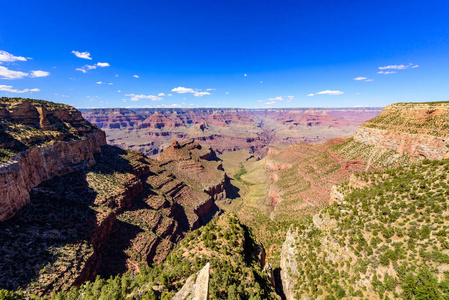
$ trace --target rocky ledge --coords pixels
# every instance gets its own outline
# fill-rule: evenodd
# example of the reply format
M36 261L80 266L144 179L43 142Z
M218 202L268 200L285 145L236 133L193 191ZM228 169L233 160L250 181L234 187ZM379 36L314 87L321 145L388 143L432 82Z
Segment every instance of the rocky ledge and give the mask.
M380 147L389 150L393 150L399 153L419 157L431 159L443 159L449 157L449 103L445 102L435 102L433 103L403 103L393 104L385 108L379 116L364 123L357 131L354 137L355 141Z

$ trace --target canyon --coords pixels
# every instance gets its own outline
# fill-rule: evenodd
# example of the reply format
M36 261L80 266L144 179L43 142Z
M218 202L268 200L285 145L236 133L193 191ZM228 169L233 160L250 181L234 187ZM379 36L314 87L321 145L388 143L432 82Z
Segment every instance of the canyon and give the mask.
M195 281L195 274L207 281L212 299L237 294L247 297L258 294L270 299L305 297L321 299L333 295L380 298L386 295L397 297L406 287L399 284L401 274L386 265L393 253L389 245L392 233L395 241L417 244L421 261L443 270L447 245L442 238L447 216L440 213L446 204L447 171L449 114L448 103L399 103L386 107L381 113L376 109L284 109L262 110L224 109L102 109L83 111L83 115L97 123L98 127L86 120L72 107L39 100L3 98L0 104L0 177L3 184L0 190L0 287L46 297L67 292L82 293L81 286L88 291L101 282L106 286L113 283L100 278L136 281L132 295L153 295L156 299L177 296L189 298L201 284ZM417 225L422 233L429 229L432 234L423 236L435 245L432 249L415 241L413 231L405 239L403 234ZM415 265L415 255L407 247L400 261ZM380 235L382 247L373 252L369 250ZM382 226L385 221L399 230L391 233ZM338 284L326 285L330 276L338 276ZM447 279L442 270L437 274L441 283ZM205 265L209 276L198 275ZM427 218L436 221L427 229ZM106 139L121 146L106 145ZM396 280L396 288L387 289ZM354 287L348 283L347 278L352 278Z
M172 140L194 139L202 144L211 146L219 154L245 149L262 158L268 151L269 146L287 146L298 142L317 143L332 138L351 135L363 122L380 114L381 108L306 108L284 109L248 109L204 108L180 109L156 108L154 109L99 109L81 110L85 118L106 132L108 143L124 148L139 151L151 156L156 156L171 144Z
M27 291L42 295L80 285L87 280L93 280L97 274L107 276L133 271L137 272L146 266L161 263L187 232L209 222L219 210L214 201L225 198L230 187L228 178L214 152L210 147L204 147L193 141L175 142L156 160L147 157L143 154L106 145L104 133L95 126L84 120L79 112L71 107L43 101L34 101L19 99L2 99L1 137L2 147L15 150L2 153L2 163L0 167L3 184L1 190L0 257L0 287L16 290L20 285Z

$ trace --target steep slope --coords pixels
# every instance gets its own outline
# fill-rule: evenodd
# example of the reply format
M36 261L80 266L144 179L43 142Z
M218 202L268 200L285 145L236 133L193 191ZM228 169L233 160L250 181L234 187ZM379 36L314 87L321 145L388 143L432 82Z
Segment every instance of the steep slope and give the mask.
M80 112L70 106L43 101L17 98L0 98L0 181L4 183L0 191L0 222L12 217L18 210L29 202L29 191L43 181L91 166L95 163L93 155L101 151L99 147L106 144L105 134L95 126L84 120Z
M365 182L366 187L362 189L346 184L341 187L341 191L345 196L343 201L326 208L300 226L291 229L282 251L283 267L282 271L285 293L288 299L307 296L318 299L324 299L348 297L355 299L369 298L374 299L421 299L425 294L430 299L442 299L443 295L448 296L449 276L449 245L446 238L449 221L447 210L449 196L447 192L449 161L427 161L383 172L364 173L358 176L358 182ZM293 252L296 260L286 259L291 257Z
M198 277L208 277L209 299L278 299L269 280L269 273L266 272L263 247L254 237L248 227L242 225L234 215L224 214L206 225L190 233L173 251L162 264L154 268L144 268L137 274L128 274L105 280L98 278L93 282L85 284L82 290L76 286L69 291L59 293L51 299L75 299L82 292L84 297L91 299L97 298L104 299L142 298L140 299L186 299L179 292L187 290L192 281L196 280L195 273L202 270Z
M30 126L37 126L29 111L41 107L48 109L46 115L41 115L39 123L44 124L49 117L48 127L63 119L54 116L70 112L63 122L65 126L80 127L78 134L84 136L68 141L54 141L48 137L58 136L58 127L44 131L44 137L32 141L37 142L45 141L49 145L23 144L24 150L1 165L14 175L5 177L5 184L0 191L9 195L15 183L22 188L23 182L10 182L21 176L27 177L34 166L42 168L39 181L33 181L29 188L29 203L17 211L14 217L0 223L0 287L17 291L19 287L27 293L43 295L81 285L84 281L94 279L96 275L109 276L131 271L136 272L148 265L160 264L186 233L208 222L218 210L214 200L225 198L229 183L226 175L212 150L191 142L176 145L174 152L182 152L183 156L175 154L172 158L158 161L147 157L141 153L123 150L112 146L98 146L97 153L90 152L76 144L86 141L91 136L97 135L104 138L104 133L81 118L79 113L72 108L43 101L18 101L9 98L4 102L11 116L16 107L26 107L26 117L3 119L8 121L5 134L12 135L16 133L12 128L36 132L42 129ZM19 168L9 168L17 158L32 152L43 153L45 165L41 167L37 161L25 160L32 165ZM10 146L1 149L7 152L15 150L13 143L20 143L19 138L9 138ZM67 158L73 152L90 163L78 162ZM64 149L56 158L47 154L57 154L54 149ZM183 181L187 174L196 174L195 178ZM51 177L42 176L47 170ZM200 184L209 178L206 184Z

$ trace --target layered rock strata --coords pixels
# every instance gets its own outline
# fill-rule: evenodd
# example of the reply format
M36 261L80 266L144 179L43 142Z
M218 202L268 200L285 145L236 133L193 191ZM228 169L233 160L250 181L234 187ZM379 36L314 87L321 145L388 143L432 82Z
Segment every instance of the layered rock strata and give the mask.
M413 156L431 159L443 159L449 157L449 103L445 102L436 102L434 103L403 103L393 104L385 108L379 116L368 121L359 127L354 138L355 141L377 146L389 150L393 150L399 153Z
M11 153L11 157L3 157L3 162L0 166L0 222L10 218L21 208L29 202L31 189L46 180L80 170L95 164L94 154L101 151L100 147L106 144L105 133L83 119L80 112L69 106L58 105L47 102L37 102L26 100L2 98L0 102L0 114L2 118L0 122L0 148Z

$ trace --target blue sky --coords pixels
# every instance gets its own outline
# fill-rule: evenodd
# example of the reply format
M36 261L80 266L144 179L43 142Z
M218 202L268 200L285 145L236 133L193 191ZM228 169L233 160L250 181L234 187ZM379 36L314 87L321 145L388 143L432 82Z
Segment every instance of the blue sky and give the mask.
M270 1L229 0L199 1L134 1L24 1L2 1L0 12L0 96L16 96L49 100L79 107L242 107L246 108L269 107L313 107L384 106L395 102L449 100L449 1L390 1L326 1L322 0Z

